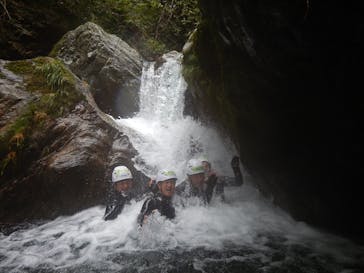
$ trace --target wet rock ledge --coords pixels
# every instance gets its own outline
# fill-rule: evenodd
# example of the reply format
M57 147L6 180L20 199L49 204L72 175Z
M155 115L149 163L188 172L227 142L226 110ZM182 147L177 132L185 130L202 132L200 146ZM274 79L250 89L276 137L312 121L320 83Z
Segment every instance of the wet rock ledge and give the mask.
M83 209L103 203L110 171L117 164L127 165L132 171L138 182L146 178L134 168L131 159L136 153L125 134L120 132L111 118L99 109L98 104L102 105L102 101L94 102L95 85L102 87L104 83L109 82L122 93L124 84L128 85L128 94L136 93L139 84L133 85L129 81L137 82L141 72L141 60L137 53L125 43L119 44L129 50L122 56L120 47L114 56L117 45L116 37L111 37L112 41L103 38L110 37L94 24L86 24L74 32L66 35L54 50L52 57L40 57L32 59L13 61L0 60L0 215L0 224L9 224L42 219L50 219L60 215L71 214ZM67 38L74 39L78 35L86 35L89 40L82 38L83 43L74 43L70 47ZM143 188L143 183L137 183L136 190ZM62 58L68 62L68 67L62 62ZM100 97L108 97L107 92ZM131 95L131 100L135 100L135 95ZM87 35L83 32L82 29L87 29ZM111 46L115 47L111 50L107 50Z

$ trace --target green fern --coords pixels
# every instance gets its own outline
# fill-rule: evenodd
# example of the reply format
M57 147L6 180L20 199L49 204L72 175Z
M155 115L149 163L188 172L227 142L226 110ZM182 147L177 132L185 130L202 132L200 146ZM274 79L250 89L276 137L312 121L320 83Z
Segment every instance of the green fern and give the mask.
M67 86L73 86L74 82L74 79L68 74L70 74L58 60L52 60L36 68L38 72L42 73L45 78L47 82L47 85L55 92L62 94L67 91Z

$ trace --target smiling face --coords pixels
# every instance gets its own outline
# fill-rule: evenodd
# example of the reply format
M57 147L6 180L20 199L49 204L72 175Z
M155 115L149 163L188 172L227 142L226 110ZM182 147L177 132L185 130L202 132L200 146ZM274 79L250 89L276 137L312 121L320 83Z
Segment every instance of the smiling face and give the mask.
M163 196L168 197L172 197L174 194L175 190L175 186L176 180L174 179L170 179L168 180L162 181L158 183L158 187L162 195Z
M127 179L125 180L119 181L115 183L114 184L115 190L118 192L126 192L130 190L132 186L132 179Z

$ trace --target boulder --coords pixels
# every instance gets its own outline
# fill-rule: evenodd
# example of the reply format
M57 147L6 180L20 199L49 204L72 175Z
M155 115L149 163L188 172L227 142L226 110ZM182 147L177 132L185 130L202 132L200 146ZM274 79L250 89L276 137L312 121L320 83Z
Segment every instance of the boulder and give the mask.
M0 185L0 214L1 224L5 224L44 219L51 219L61 215L72 214L88 207L103 204L106 196L109 184L111 171L115 165L125 165L129 167L135 178L135 188L139 191L144 188L146 177L134 168L131 159L137 153L129 141L127 136L120 132L113 120L99 109L94 101L87 85L75 77L76 81L74 92L81 92L83 98L73 105L69 111L65 111L62 115L54 116L50 114L43 120L42 125L24 132L26 146L22 152L22 161L13 161L1 176ZM36 91L28 92L29 85L26 83L30 75L16 75L3 66L9 62L0 61L0 90L1 120L0 136L3 137L12 125L19 120L31 103L40 101L44 95ZM0 162L6 159L6 154L1 150ZM11 172L11 166L19 163L15 171ZM2 147L5 138L0 138ZM23 63L28 66L28 61ZM36 61L29 61L29 64Z
M68 65L72 72L82 79L90 83L91 91L94 95L95 100L101 110L116 117L120 116L123 117L131 116L138 111L138 93L142 68L142 59L138 52L118 37L107 33L99 26L90 22L80 26L74 30L67 33L64 36L58 43L51 54L60 58Z

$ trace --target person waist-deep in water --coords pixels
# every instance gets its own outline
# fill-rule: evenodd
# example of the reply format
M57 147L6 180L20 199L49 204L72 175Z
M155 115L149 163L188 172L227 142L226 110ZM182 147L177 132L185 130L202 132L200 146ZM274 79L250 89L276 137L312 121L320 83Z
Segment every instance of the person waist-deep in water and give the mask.
M172 204L172 199L175 192L175 184L177 179L176 175L174 171L164 170L160 170L156 178L156 184L159 190L159 192L145 200L140 213L138 217L138 224L141 226L146 222L148 218L153 212L157 211L163 216L169 219L173 219L175 216L175 209Z
M133 183L133 179L132 175L130 171L127 167L123 166L118 166L113 169L111 182L112 184L112 189L108 197L108 201L103 219L106 220L112 220L116 218L122 211L125 205L125 204L129 203L132 198L131 192L130 191L132 187Z
M193 197L197 197L201 198L204 203L210 203L213 196L215 196L222 201L224 200L224 185L235 186L241 186L243 182L242 176L239 165L239 158L235 156L232 160L231 164L234 172L234 178L230 177L218 177L214 171L212 170L210 162L204 157L197 159L192 159L188 162L187 167L187 179L179 185L176 189L176 193L181 196L185 198Z
M201 160L197 159L190 159L187 165L187 179L181 183L176 187L176 193L183 198L198 197L202 200L203 203L209 203L212 197L214 189L216 185L217 181L216 176L211 176L205 181L205 171Z

